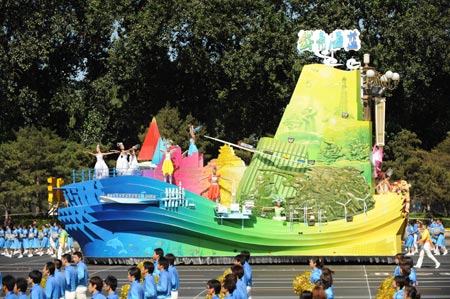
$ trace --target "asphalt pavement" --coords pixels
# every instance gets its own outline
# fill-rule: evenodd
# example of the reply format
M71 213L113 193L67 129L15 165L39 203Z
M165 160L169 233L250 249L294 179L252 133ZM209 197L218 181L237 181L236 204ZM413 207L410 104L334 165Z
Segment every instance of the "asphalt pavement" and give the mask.
M358 299L374 298L382 281L394 272L395 264L342 264L327 264L328 267L335 271L334 282L335 298ZM307 264L297 265L252 265L253 273L253 299L290 299L298 298L293 291L292 281L296 275L310 270ZM426 256L421 269L416 269L421 292L424 299L441 298L450 299L450 254L445 256L436 256L442 265L436 270L431 262ZM221 265L177 265L180 279L179 299L196 298L205 298L205 290L206 282L223 274L227 266ZM19 259L0 256L0 270L3 275L10 274L16 277L26 277L31 270L36 269L41 271L45 263L53 259L49 256L42 256L26 257ZM124 265L100 265L88 264L89 276L97 275L104 278L108 275L115 275L119 280L118 294L122 285L127 284L127 271L130 266ZM413 259L416 261L417 255Z

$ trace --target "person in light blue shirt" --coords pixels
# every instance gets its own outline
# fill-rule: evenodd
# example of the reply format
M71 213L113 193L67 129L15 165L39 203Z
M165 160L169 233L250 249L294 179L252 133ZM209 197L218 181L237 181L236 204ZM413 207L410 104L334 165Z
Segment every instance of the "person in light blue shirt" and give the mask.
M106 298L101 292L101 291L103 287L103 283L102 279L98 276L94 276L89 279L89 283L88 288L90 293L92 293L92 299L106 299Z
M165 256L168 261L169 265L168 272L170 273L171 279L171 298L174 299L178 299L179 281L179 275L177 270L175 266L175 261L176 257L172 254L170 253Z
M220 299L219 294L220 296L221 289L221 285L219 281L215 279L214 279L207 281L207 293L211 298L212 299Z
M46 279L45 288L45 292L47 299L59 299L60 297L60 288L59 283L54 274L55 272L55 266L53 262L48 262L44 265L43 274L47 277Z
M319 283L322 285L324 290L327 295L327 299L334 299L334 294L333 279L332 275L334 275L334 271L333 271L328 268L323 267L322 270L322 272Z
M158 267L160 272L159 274L159 278L157 286L157 297L158 299L171 298L171 277L169 272L168 271L169 264L168 260L164 257L161 257L158 262Z
M323 262L322 258L314 257L310 259L309 264L312 270L311 272L310 281L313 284L320 280L320 277L322 273Z
M107 294L107 299L120 299L115 291L117 287L118 283L117 279L115 276L109 275L105 278L104 283L104 289Z
M245 281L247 285L247 289L248 299L252 299L251 295L252 283L252 269L249 263L250 259L250 252L245 250L240 252L241 255L244 256L245 260L244 264L242 265L244 269L244 281Z
M236 288L234 292L233 293L233 298L238 299L248 299L247 288L246 290L246 285L242 279L244 275L244 270L242 266L238 265L233 265L231 268L232 274L234 274L236 278Z
M70 254L64 254L62 257L62 263L64 267L64 278L65 282L64 284L65 288L64 291L64 295L65 299L74 299L76 298L77 276L77 272L75 267L71 264L72 260L72 258Z
M156 283L154 278L152 274L154 271L154 265L153 263L149 261L144 261L141 273L144 277L144 287L145 299L155 299L157 298L157 294Z
M47 299L46 296L45 292L41 286L40 285L42 278L42 274L41 272L37 270L32 270L28 275L28 283L29 283L31 287L30 294L30 299Z
M139 283L141 276L141 271L136 267L130 267L128 271L128 279L130 282L130 288L128 294L127 299L144 299L145 295L143 286Z
M14 292L18 297L18 299L29 299L27 295L26 296L27 286L27 281L25 278L21 277L20 277L18 278L17 278L15 283Z
M5 275L2 279L2 291L5 296L4 295L4 299L18 299L17 295L15 294L14 293L15 281L16 281L14 277L10 275Z
M60 299L65 297L65 287L66 289L65 282L65 277L62 271L61 270L62 265L62 261L58 259L54 259L53 264L54 262L55 268L55 277L58 282L59 286Z
M83 260L83 256L81 252L78 251L73 254L73 259L76 265L77 277L76 298L77 299L86 299L86 295L88 282L89 280L88 271L86 266Z
M403 293L404 293L404 289L406 282L405 278L402 276L396 276L395 278L394 276L393 286L396 292L395 293L393 297L395 299L402 299L404 298Z
M155 249L154 250L153 256L154 264L154 269L153 276L159 276L159 272L158 263L160 258L164 256L164 252L162 248L157 248Z
M232 274L227 274L229 275L226 275L222 284L221 292L225 295L224 299L235 299L233 296L233 292L235 291L236 287L236 280L237 282L236 276Z

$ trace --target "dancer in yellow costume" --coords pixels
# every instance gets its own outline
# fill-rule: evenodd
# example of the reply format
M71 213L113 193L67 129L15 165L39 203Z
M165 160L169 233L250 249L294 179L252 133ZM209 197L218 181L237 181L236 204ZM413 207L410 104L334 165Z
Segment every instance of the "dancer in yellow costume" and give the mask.
M172 178L174 170L174 166L172 160L172 154L177 150L175 149L170 150L170 146L168 144L166 151L160 151L164 152L164 161L162 166L162 170L165 182L172 183Z

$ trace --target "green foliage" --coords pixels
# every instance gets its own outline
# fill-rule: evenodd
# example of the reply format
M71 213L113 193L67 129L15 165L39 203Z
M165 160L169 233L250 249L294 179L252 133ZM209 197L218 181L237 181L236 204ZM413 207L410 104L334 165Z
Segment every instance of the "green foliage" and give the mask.
M447 0L340 1L272 0L238 1L208 0L132 1L73 0L69 1L1 1L0 6L0 102L2 109L0 120L0 139L4 148L16 140L15 132L24 127L48 128L62 138L62 148L70 148L70 143L92 146L98 143L111 145L118 141L128 144L141 143L143 134L153 116L169 107L176 107L178 119L167 116L157 120L164 134L186 149L189 138L187 125L191 122L204 125L196 143L206 158L216 156L219 144L213 144L200 136L206 134L233 142L249 137L256 140L274 133L304 64L319 61L309 53L298 54L295 49L298 30L321 29L329 33L336 29L357 29L361 30L362 52L371 53L372 64L383 72L389 69L401 73L401 84L387 103L387 131L395 134L405 129L416 135L393 141L387 157L395 168L394 177L417 181L416 197L443 197L446 175L442 168L449 169L447 159L435 167L424 163L436 164L437 157L447 157L450 140L439 144L450 129L450 86L447 82L450 74L450 52L449 41L450 8ZM335 55L341 62L360 53L340 51ZM3 164L15 167L13 158ZM426 189L434 184L438 186L434 192ZM34 179L24 177L21 185Z
M46 210L47 206L47 178L52 176L63 178L65 182L70 182L70 174L72 168L80 168L87 165L89 158L84 152L84 149L79 145L73 142L65 142L53 132L48 129L39 130L33 127L27 127L15 132L15 140L5 143L0 144L0 164L4 166L0 170L0 202L5 208L9 210L13 208L17 211L34 212L36 207L39 210Z
M432 150L426 151L418 147L421 143L416 134L406 131L402 131L387 143L386 150L387 156L391 160L384 163L383 168L391 167L393 170L392 180L405 179L412 185L411 194L412 201L421 201L424 206L430 206L432 210L428 212L440 211L446 216L450 215L450 198L448 195L450 191L450 153L448 152L450 141L450 135Z

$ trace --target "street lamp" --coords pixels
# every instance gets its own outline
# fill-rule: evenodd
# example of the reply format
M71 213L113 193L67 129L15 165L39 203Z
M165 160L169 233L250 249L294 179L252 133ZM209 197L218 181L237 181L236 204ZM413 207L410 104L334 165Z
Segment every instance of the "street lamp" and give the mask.
M363 65L361 74L363 85L363 106L364 120L371 121L372 119L372 107L375 105L374 115L375 113L375 128L376 146L384 146L385 115L386 97L388 91L391 91L397 88L400 78L399 74L389 70L384 74L379 73L377 69L374 67L369 66L370 60L370 54L364 54L363 59L364 67Z

